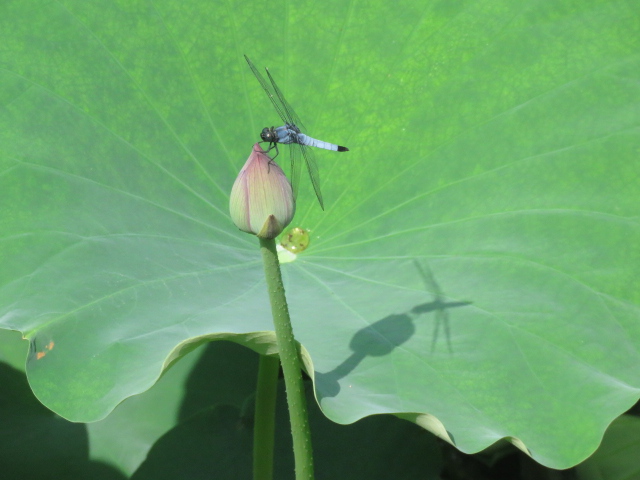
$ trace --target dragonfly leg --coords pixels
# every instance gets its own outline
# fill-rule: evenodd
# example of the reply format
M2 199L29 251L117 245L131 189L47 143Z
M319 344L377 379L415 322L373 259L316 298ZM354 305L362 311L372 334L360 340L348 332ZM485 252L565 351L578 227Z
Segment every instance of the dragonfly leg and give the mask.
M271 150L275 148L276 152L276 154L272 157L269 156L270 159L268 163L269 167L273 162L274 159L278 156L279 152L277 145L277 143L273 142L271 143L270 143L269 147L266 153L268 154ZM268 168L268 173L270 172L270 168Z
M276 154L272 157L270 157L272 161L273 160L278 156L279 152L276 142L272 142L269 147L267 151L267 153L271 151L271 150L275 148L276 152Z

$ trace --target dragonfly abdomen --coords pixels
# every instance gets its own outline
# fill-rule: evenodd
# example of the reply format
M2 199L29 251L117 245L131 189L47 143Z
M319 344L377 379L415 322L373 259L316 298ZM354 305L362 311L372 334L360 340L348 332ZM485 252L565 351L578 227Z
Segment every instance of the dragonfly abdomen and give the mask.
M316 139L309 136L305 134L299 133L297 136L298 140L297 142L308 146L312 146L318 148L335 151L348 151L348 148L327 142Z

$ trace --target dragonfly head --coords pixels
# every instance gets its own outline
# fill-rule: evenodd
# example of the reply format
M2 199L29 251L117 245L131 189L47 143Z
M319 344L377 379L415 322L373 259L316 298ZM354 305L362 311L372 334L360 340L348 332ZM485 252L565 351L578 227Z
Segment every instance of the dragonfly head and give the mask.
M275 143L277 139L278 138L274 128L272 126L271 128L265 127L262 131L260 135L261 138L264 142Z

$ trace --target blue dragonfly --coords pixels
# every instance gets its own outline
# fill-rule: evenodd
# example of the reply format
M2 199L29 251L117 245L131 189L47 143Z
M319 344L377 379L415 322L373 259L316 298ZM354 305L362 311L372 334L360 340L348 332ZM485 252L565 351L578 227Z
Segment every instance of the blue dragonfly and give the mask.
M308 146L341 152L348 151L348 148L316 139L301 132L306 129L297 115L280 90L267 68L264 68L271 83L269 84L264 78L246 55L246 60L254 75L259 82L274 106L284 125L279 127L265 127L260 134L261 139L270 144L267 152L275 148L276 152L272 160L279 154L277 143L290 144L291 174L291 182L294 198L296 198L299 186L301 164L300 155L304 158L313 187L321 207L324 210L317 164L312 150Z

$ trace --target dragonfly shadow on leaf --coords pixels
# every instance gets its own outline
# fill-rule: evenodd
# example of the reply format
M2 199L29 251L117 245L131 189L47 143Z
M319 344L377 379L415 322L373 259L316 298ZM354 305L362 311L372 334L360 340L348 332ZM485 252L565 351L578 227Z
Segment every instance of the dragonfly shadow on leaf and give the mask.
M414 263L425 285L427 291L433 292L433 301L415 306L411 309L411 313L415 315L419 315L431 312L435 312L435 320L434 329L431 346L431 352L434 352L441 326L444 331L449 352L452 354L453 350L451 342L449 315L447 310L453 308L471 305L470 301L463 301L447 302L444 298L443 292L439 285L436 281L431 270L427 263L426 268L422 267L418 261L414 260Z
M434 352L441 325L445 332L449 353L453 355L453 349L451 343L448 309L470 305L468 301L449 302L444 300L444 296L429 267L423 268L416 260L415 264L428 292L433 293L433 301L417 305L404 313L389 315L356 332L350 341L349 348L353 353L346 359L332 370L325 373L315 372L316 391L319 400L326 397L335 397L340 391L339 381L350 373L367 357L378 357L390 354L396 348L408 341L415 333L416 328L415 323L416 319L430 312L435 312L435 322L430 352Z

